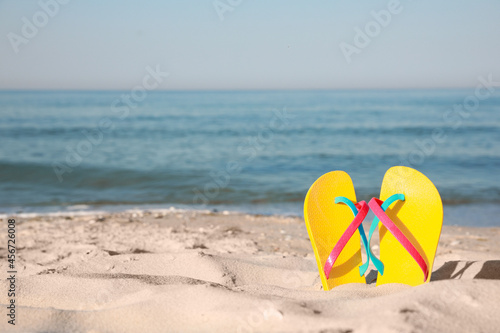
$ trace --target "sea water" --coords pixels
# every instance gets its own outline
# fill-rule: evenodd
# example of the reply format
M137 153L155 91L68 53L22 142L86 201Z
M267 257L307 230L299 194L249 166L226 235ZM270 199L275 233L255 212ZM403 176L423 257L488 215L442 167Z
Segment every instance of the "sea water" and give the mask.
M393 165L411 166L427 175L438 188L445 206L445 223L475 226L500 225L500 92L476 103L470 103L475 90L471 88L458 90L327 91L201 92L150 92L139 98L130 98L130 92L0 91L0 213L77 211L94 209L117 210L133 207L158 208L173 206L190 209L223 209L254 213L301 215L304 198L310 185L321 175L332 170L343 170L349 173L355 185L358 200L368 200L379 193L384 173Z

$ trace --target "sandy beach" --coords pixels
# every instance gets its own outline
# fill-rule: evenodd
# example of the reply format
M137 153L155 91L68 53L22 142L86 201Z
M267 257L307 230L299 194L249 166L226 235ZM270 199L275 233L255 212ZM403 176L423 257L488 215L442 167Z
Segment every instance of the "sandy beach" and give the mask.
M297 217L259 216L226 212L181 211L172 209L161 211L131 211L97 215L16 217L17 260L16 326L8 325L6 315L8 280L2 279L1 304L4 313L0 328L3 332L336 332L500 332L500 228L472 228L445 226L441 237L431 283L413 288L397 284L375 287L376 272L371 268L366 284L348 284L327 292L323 291L313 254L303 220ZM6 275L7 268L6 248L3 244L1 271ZM1 221L3 235L7 233L6 218ZM371 243L377 253L377 238Z

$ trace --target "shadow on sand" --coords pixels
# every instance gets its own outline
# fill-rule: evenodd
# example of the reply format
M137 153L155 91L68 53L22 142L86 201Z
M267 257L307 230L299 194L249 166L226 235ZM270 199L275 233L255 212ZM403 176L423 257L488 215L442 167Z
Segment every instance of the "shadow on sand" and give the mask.
M500 260L491 260L483 262L469 261L451 261L447 262L438 269L432 273L431 281L435 281L451 279L455 279L470 278L469 270L473 274L472 279L489 279L500 280ZM474 274L474 272L479 268L478 272ZM478 265L482 265L480 269Z
M481 279L500 280L500 260L491 260L489 261L448 261L432 273L431 282L435 281L455 279ZM376 283L378 274L377 270L371 270L366 276L366 284L372 284Z

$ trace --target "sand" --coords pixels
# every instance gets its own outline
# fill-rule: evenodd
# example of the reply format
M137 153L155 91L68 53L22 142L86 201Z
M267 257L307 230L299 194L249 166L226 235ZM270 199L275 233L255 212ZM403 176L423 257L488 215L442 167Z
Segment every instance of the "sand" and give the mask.
M1 332L307 332L500 332L500 228L484 228L444 227L430 283L416 287L394 284L375 287L376 272L371 269L366 284L347 284L328 292L322 290L316 265L303 220L295 217L257 216L224 212L220 213L166 210L162 211L132 211L98 215L17 217L17 238L16 326L8 325L7 309L9 282L4 278L0 284ZM2 276L7 277L6 241L0 250ZM5 241L7 232L5 215L0 229ZM377 239L372 244L377 254Z

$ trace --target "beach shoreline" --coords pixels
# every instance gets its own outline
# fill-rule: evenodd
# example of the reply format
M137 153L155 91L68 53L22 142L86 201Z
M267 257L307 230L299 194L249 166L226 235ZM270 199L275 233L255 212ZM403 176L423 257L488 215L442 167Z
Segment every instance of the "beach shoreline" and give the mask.
M166 209L162 211L135 211L82 215L36 216L16 219L17 261L17 324L14 328L5 320L0 324L1 332L138 332L190 331L275 332L424 332L491 331L500 324L498 317L500 294L500 228L479 228L444 226L430 283L414 288L397 284L375 287L376 272L370 266L366 285L356 284L343 285L328 292L322 291L316 264L303 219L298 217L253 215L241 213ZM2 253L1 271L7 271L7 257ZM2 292L1 305L6 310L7 294ZM8 290L8 282L3 279L0 288ZM3 234L7 233L6 220L2 218ZM377 240L373 239L372 246L378 255Z
M106 205L82 204L59 206L34 206L12 207L0 207L0 219L7 219L13 217L19 217L23 219L29 219L41 217L64 217L87 216L99 216L119 214L164 214L193 212L203 214L212 213L269 216L279 216L303 219L303 209L301 203L290 202L279 204L230 205L200 205L174 204L110 204ZM492 202L483 203L468 203L444 204L444 225L464 227L500 227L499 215L500 217L500 204ZM364 224L371 222L373 216L369 215Z

